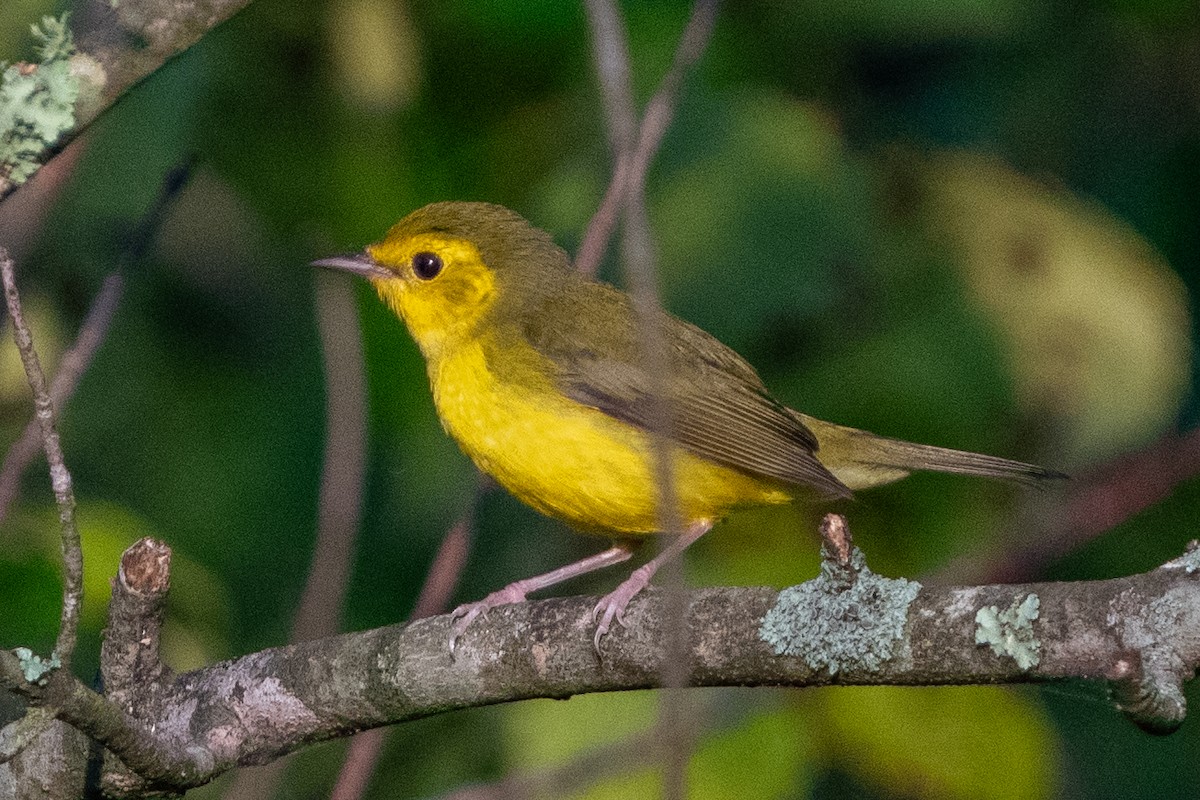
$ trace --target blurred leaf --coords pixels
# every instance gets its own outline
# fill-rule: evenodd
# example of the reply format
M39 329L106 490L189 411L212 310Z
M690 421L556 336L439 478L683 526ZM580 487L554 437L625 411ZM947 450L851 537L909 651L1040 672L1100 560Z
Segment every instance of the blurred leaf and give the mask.
M990 159L960 153L938 159L930 165L925 212L930 228L947 235L958 249L963 273L973 297L1002 336L1019 401L1028 414L1050 417L1064 432L1068 452L1076 459L1095 459L1128 450L1156 436L1173 421L1190 378L1189 308L1182 284L1162 258L1126 224L1097 207L1060 190L1050 190Z
M839 766L892 795L937 800L1034 800L1053 796L1058 784L1058 745L1052 728L1040 709L1025 696L1006 689L983 687L873 687L825 690L812 698L829 737L825 755Z
M805 779L809 758L802 720L789 709L752 715L726 730L715 732L697 743L688 768L689 797L716 800L739 798L747 800L768 800L790 796ZM508 743L514 749L512 760L526 773L566 767L599 745L619 742L652 732L658 701L657 692L639 692L614 695L582 695L563 703L535 701L512 707L505 720L509 728ZM568 796L589 800L653 797L661 787L661 766L640 759L626 770L610 764L613 774L583 786Z
M390 0L336 0L329 4L327 13L330 56L333 60L334 77L346 97L355 105L365 110L380 113L392 112L411 103L419 88L422 77L420 44L408 13L407 3Z
M730 729L706 737L697 745L688 765L686 778L688 797L694 800L770 800L793 797L809 780L809 757L804 725L797 715L788 710L751 716ZM661 767L640 768L610 779L601 780L576 796L582 800L619 800L656 797L661 793L662 778Z
M806 722L790 710L782 710L753 716L730 729L705 738L692 758L688 772L689 796L698 800L768 800L793 796L808 780L810 756Z
M566 701L536 700L513 705L504 719L511 763L514 768L522 770L541 769L564 762L588 747L619 741L648 729L655 720L658 699L653 691L609 694L589 694L576 696Z
M172 551L171 582L162 646L163 658L172 668L181 671L208 664L228 654L229 599L222 583L208 570L174 547ZM84 599L80 626L97 632L106 625L112 578L116 577L122 553L139 538L152 537L171 543L170 539L133 512L114 503L79 500L76 511L84 554ZM14 517L11 531L6 533L0 553L0 564L14 566L25 565L27 580L36 579L44 585L37 591L45 599L37 602L44 607L38 617L51 626L35 634L52 640L56 633L61 595L60 541L57 509L48 506L36 511L24 510ZM0 607L21 609L22 614L30 613L31 600L20 593L0 600ZM6 592L20 587L5 581Z
M661 773L659 769L640 767L614 777L598 781L586 789L570 796L579 800L629 800L633 798L650 798L661 797L663 793Z
M672 168L651 191L651 208L662 253L660 272L671 307L740 351L745 340L778 320L801 320L826 309L836 300L854 263L863 261L870 233L854 222L866 212L867 186L860 171L845 157L834 120L816 108L781 96L761 95L699 98L681 110L679 146L668 145ZM738 314L729 314L729 301L736 302Z

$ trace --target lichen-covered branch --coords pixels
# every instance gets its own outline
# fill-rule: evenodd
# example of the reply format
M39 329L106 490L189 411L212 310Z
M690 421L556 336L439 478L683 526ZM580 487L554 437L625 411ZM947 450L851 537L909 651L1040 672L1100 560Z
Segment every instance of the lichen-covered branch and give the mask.
M124 0L90 4L89 16L95 20L95 28L75 33L67 17L47 17L32 26L39 60L8 65L0 75L0 202L36 173L38 169L131 88L169 60L197 42L204 34L248 4L250 0Z
M1193 544L1187 553L1148 573L1104 581L952 587L927 586L874 574L836 516L824 526L822 575L790 589L716 588L687 592L677 652L671 647L663 592L649 589L629 605L626 625L607 637L600 657L593 648L591 614L596 598L569 597L495 608L461 638L453 660L447 650L448 616L274 648L176 676L158 662L155 641L169 561L165 546L145 539L127 553L113 599L121 619L110 623L105 666L138 674L135 702L128 702L134 685L113 673L113 697L102 698L65 673L9 653L0 653L0 682L106 745L118 759L105 760L104 789L113 796L140 797L147 791L196 786L238 765L263 764L307 745L364 730L466 708L532 698L563 698L582 693L660 686L666 658L677 658L688 686L953 685L1040 682L1069 678L1095 679L1111 686L1114 704L1140 726L1157 733L1175 730L1186 715L1183 686L1200 664L1200 548ZM1 765L0 788L13 778L7 765Z

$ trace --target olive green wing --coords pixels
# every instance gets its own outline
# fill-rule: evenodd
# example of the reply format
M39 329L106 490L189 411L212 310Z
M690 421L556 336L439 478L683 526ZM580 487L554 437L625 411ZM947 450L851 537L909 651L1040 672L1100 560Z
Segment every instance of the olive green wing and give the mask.
M827 495L845 497L851 492L815 458L817 438L788 410L769 395L755 372L740 356L698 328L663 313L658 324L668 350L670 369L662 386L669 398L672 439L694 454L720 464L786 483L810 486ZM646 431L653 430L657 415L637 333L639 329L626 297L609 287L588 283L587 294L549 299L525 320L522 335L551 366L559 390L572 399Z

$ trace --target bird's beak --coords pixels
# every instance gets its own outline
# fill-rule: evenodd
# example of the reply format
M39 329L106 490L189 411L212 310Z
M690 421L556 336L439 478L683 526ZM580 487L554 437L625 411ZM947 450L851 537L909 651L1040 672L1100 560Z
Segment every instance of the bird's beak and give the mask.
M393 273L375 262L371 257L364 252L360 252L321 259L311 262L312 266L334 269L351 273L370 279L378 279L394 277Z

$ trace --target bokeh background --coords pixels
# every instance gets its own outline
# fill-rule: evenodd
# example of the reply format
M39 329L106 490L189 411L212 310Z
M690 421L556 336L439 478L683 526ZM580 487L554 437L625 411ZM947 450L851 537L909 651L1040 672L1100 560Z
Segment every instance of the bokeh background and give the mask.
M1200 12L1192 0L882 0L782 3L748 0L723 7L708 53L690 79L647 186L665 304L745 354L781 399L812 414L895 436L1032 460L1088 477L1195 424L1192 297L1200 283ZM550 1L259 0L132 92L33 184L0 207L0 239L14 250L36 340L51 369L173 166L192 163L192 180L170 206L148 254L125 267L126 291L110 334L64 415L62 441L75 478L88 569L81 673L95 669L109 581L122 549L144 534L166 539L176 554L166 658L180 670L286 642L312 556L325 437L326 379L315 309L319 293L310 259L363 246L409 210L438 199L484 199L517 209L573 251L606 185L610 163L584 13L577 3ZM1200 725L1155 739L1121 719L1095 687L695 691L703 728L689 772L696 798L1195 798L1200 791ZM985 579L1001 561L1025 579L1099 579L1146 570L1179 553L1194 534L1200 484L1185 479L1161 502L1138 502L1144 481L1111 482L1114 499L1151 507L1108 532L1032 557L1081 525L1069 512L1072 488L1034 494L959 477L917 476L856 500L849 519L874 569L888 575ZM364 286L353 290L362 326L369 409L366 487L343 627L360 630L405 619L446 531L473 501L475 471L438 427L417 349ZM570 769L585 755L651 730L657 709L653 692L533 702L445 715L391 730L367 797L432 797L511 776ZM52 496L39 461L0 531L0 645L51 648L61 602ZM815 575L817 507L740 513L688 553L692 584L792 584ZM597 549L498 491L479 501L473 549L455 603ZM689 5L655 0L625 4L637 96L646 100L667 68ZM279 797L327 797L346 747L339 741L305 750L287 765ZM28 391L12 345L0 345L0 445L14 440L30 415ZM28 22L70 6L38 0L2 0L0 61L32 58ZM554 795L595 798L654 796L655 770L633 764ZM564 586L564 592L606 592L620 577L605 573ZM231 785L229 776L188 796L216 799ZM611 256L603 274L621 280Z

